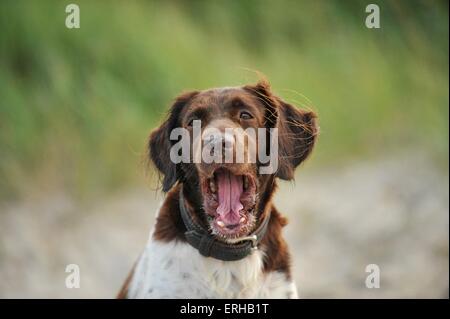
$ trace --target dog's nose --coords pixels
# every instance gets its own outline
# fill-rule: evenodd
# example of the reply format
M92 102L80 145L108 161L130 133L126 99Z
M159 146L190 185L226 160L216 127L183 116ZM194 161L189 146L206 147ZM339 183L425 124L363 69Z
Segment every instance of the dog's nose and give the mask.
M235 141L234 135L226 132L216 132L218 133L211 134L207 142L208 144L211 143L211 144L216 146L216 147L221 145L224 152L225 151L231 151L234 149Z
M233 135L229 133L226 132L222 134L222 146L224 151L229 151L233 150L235 142L235 139Z

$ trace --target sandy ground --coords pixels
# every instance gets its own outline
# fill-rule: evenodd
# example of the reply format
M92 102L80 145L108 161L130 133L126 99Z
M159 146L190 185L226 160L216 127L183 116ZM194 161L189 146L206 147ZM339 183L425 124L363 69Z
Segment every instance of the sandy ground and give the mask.
M408 154L381 160L352 163L345 167L300 171L295 184L283 183L276 196L277 205L290 221L284 232L294 258L294 272L301 298L392 298L401 297L448 298L449 275L449 217L448 176L430 166L427 158ZM109 298L114 297L148 237L161 197L143 187L106 198L88 205L80 205L61 193L17 203L0 204L0 298L43 298ZM65 288L65 266L73 263L78 264L81 272L81 286L78 290ZM380 289L368 289L365 285L366 274L365 267L369 264L378 264L381 274Z

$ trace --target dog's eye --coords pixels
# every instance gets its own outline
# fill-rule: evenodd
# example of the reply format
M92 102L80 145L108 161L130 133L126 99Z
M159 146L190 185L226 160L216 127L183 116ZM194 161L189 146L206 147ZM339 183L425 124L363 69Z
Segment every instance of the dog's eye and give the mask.
M250 113L246 111L242 111L240 114L240 119L248 120L253 118L253 117Z
M193 126L193 122L198 119L194 118L191 118L188 123L187 125L188 127L192 127Z

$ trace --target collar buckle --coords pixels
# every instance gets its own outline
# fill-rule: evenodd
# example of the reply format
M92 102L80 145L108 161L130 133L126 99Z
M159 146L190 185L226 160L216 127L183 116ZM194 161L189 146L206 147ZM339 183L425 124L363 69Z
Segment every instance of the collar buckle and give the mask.
M258 243L258 238L256 234L252 234L254 235L244 237L239 240L242 241L251 241L252 247L254 249L258 249L257 245Z

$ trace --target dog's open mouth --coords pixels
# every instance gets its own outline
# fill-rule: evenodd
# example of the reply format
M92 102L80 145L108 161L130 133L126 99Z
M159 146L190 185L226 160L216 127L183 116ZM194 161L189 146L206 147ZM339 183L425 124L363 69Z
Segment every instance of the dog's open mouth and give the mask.
M256 221L255 208L257 193L256 179L250 174L238 175L234 174L229 170L223 168L219 168L210 177L204 178L202 184L204 204L203 205L208 217L209 223L212 233L225 240L231 240L247 235L252 231Z

